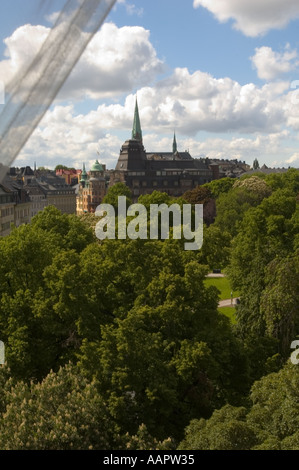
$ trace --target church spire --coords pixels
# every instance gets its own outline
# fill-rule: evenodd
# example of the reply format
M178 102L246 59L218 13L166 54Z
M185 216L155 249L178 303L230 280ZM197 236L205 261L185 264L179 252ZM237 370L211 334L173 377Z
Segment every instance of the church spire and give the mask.
M136 100L135 109L133 126L132 135L132 139L142 141L142 133L139 115L138 104L137 100L137 96L136 95Z
M173 147L173 153L174 155L177 151L177 148L176 135L174 131Z
M87 179L87 174L85 166L85 163L83 163L83 170L81 176L81 181L86 181Z

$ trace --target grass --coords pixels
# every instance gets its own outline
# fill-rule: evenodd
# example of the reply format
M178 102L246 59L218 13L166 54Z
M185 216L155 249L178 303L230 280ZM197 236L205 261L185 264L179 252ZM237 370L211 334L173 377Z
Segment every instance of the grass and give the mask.
M226 315L230 320L232 324L234 324L236 323L236 319L235 315L236 313L236 309L233 307L221 307L217 310L222 314Z
M212 278L211 277L204 280L206 287L213 286L217 287L220 292L220 300L225 300L231 298L231 291L232 291L229 279L226 277L220 278L218 277ZM229 307L221 307L217 310L222 314L223 314L229 318L232 324L236 323L235 315L236 311L235 307ZM239 297L239 292L233 290L233 298Z
M204 282L205 282L206 287L212 286L216 286L217 288L220 292L220 300L230 299L231 297L231 291L232 291L229 279L226 277L222 277L224 278L206 278ZM233 297L239 297L239 292L237 291L233 291Z

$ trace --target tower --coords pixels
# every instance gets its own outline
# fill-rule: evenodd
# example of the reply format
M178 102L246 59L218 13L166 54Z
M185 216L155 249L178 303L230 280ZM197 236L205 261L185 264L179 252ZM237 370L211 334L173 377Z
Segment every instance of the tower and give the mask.
M174 132L173 147L173 154L176 154L177 152L177 147L176 136Z
M140 121L138 105L137 99L137 95L136 98L135 108L133 125L132 134L132 140L137 140L142 142L142 133Z
M85 162L83 165L83 171L82 171L80 183L83 183L84 186L87 180L87 174L85 166Z
M145 170L147 165L147 159L145 150L143 144L142 133L139 114L138 106L137 97L136 98L132 132L131 139L126 141L122 146L116 168L117 171L132 171Z

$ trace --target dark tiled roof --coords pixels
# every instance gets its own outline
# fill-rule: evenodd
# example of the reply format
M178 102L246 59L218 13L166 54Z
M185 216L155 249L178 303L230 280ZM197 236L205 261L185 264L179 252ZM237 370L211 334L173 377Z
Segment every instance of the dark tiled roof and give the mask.
M23 168L21 168L21 172L22 176L34 176L34 173L32 169L28 166L27 166Z

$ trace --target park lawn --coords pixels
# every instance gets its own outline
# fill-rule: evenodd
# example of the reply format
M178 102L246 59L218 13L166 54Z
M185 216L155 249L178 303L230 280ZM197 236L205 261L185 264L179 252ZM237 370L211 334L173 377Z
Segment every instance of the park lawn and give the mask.
M232 324L235 324L236 322L236 318L235 313L236 315L236 309L233 307L221 307L217 310L222 314L223 314L229 318Z
M232 289L231 288L229 279L226 277L217 277L213 278L206 278L204 282L205 282L206 287L212 286L216 286L220 292L220 300L230 299L231 297L231 293ZM234 298L239 297L239 295L238 291L233 291L233 296Z

